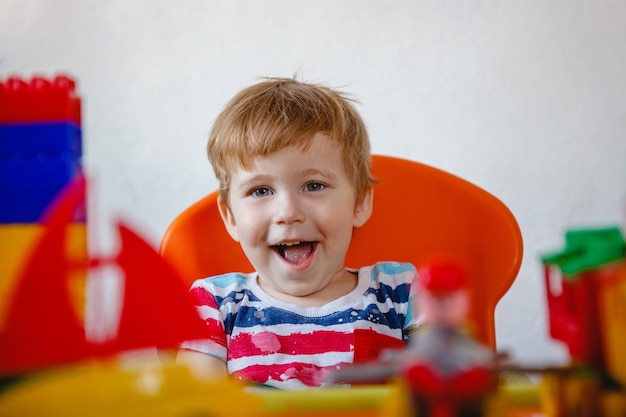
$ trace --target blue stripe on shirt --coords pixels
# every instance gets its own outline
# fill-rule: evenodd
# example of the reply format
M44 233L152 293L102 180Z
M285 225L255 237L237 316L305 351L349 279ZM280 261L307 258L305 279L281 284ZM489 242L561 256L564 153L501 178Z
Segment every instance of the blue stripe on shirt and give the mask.
M268 307L261 309L245 306L241 306L236 313L228 313L224 320L225 328L227 334L231 334L232 327L248 328L256 326L270 326L278 324L292 324L296 325L309 324L327 327L364 320L367 320L375 324L380 324L385 325L392 329L402 329L406 318L405 314L398 313L394 308L386 312L381 312L378 306L374 304L368 304L365 309L353 309L344 310L321 317L308 317L299 315L289 311L274 307Z

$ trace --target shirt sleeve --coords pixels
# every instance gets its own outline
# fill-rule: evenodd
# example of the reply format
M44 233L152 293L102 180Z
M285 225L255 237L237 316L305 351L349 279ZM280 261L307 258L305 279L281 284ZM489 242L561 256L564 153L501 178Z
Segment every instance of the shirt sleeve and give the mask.
M192 297L199 315L209 330L210 338L206 339L199 339L186 341L180 344L180 348L192 350L204 353L218 358L227 361L227 339L224 327L222 316L213 293L206 287L195 282L190 291Z

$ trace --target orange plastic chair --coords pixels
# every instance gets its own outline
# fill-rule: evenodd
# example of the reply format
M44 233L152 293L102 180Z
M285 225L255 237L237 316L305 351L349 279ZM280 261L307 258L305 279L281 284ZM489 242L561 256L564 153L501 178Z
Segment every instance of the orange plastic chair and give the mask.
M374 187L374 208L372 217L363 227L355 229L351 246L347 256L346 266L356 268L380 261L407 261L417 265L426 257L436 254L448 254L463 262L471 277L472 306L470 316L476 332L477 339L495 348L495 334L494 317L496 305L514 281L522 261L523 245L520 229L510 210L497 198L480 188L452 174L417 162L387 156L373 155L372 170L379 182ZM189 284L195 279L228 272L248 272L253 270L238 243L232 240L225 229L217 209L217 192L213 192L190 206L174 219L162 239L160 253L179 269Z

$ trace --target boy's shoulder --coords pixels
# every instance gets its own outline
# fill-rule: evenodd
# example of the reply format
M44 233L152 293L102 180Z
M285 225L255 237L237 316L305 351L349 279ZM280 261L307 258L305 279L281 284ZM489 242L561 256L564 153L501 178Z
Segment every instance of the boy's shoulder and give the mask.
M372 265L360 268L359 272L360 282L369 287L369 291L377 292L382 291L386 292L391 291L399 291L408 293L413 285L416 277L416 269L414 265L410 263L400 262L379 262Z
M210 287L225 290L225 289L234 290L248 287L248 283L253 274L254 273L250 273L233 272L220 275L213 276L197 280L193 283L193 287Z
M385 280L396 279L412 281L416 274L416 267L411 263L407 262L403 262L381 261L383 262L378 262L372 265L361 268L361 273L371 274L372 280Z

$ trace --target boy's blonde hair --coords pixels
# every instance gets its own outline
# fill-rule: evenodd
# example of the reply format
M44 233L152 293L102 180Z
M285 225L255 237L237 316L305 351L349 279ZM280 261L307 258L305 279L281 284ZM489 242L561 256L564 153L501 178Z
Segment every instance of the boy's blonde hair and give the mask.
M208 157L219 183L221 199L228 201L230 174L238 168L246 168L246 160L251 157L264 156L288 147L299 147L305 149L309 146L314 135L319 132L325 132L332 141L340 146L347 175L354 186L357 204L362 201L368 189L374 181L370 168L370 147L368 135L363 121L353 105L352 100L342 93L321 85L301 82L291 78L270 78L241 91L230 101L216 119L209 137L207 148Z

